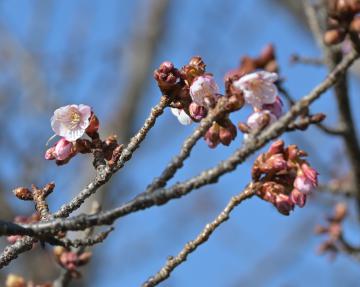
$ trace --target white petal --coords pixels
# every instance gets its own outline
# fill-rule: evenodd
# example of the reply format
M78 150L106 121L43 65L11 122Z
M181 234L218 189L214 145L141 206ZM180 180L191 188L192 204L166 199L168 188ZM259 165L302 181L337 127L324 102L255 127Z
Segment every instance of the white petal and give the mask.
M242 89L244 88L243 85L248 82L252 81L259 78L258 74L255 71L254 73L250 73L243 76L238 80L233 83L233 85L237 88Z
M184 125L188 125L192 123L192 119L188 116L190 115L187 115L185 111L181 110L181 111L178 117L179 122Z
M278 93L277 87L273 84L267 84L262 87L262 100L263 104L271 104L275 102L277 97Z
M71 141L71 142L75 141L81 137L82 137L85 131L84 129L78 128L73 130L67 129L64 131L64 135L62 135L67 141Z
M87 105L80 104L78 107L79 112L80 112L82 117L82 121L84 121L90 118L91 114L91 107Z
M273 82L277 81L279 77L277 77L279 76L275 73L264 71L261 71L257 72L264 80Z
M171 111L174 116L178 117L180 114L181 110L176 108L171 108Z

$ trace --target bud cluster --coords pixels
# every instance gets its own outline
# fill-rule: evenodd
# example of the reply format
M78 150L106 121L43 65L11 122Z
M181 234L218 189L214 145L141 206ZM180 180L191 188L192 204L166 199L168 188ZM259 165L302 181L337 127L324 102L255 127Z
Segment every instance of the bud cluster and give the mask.
M170 105L172 113L176 116L181 124L186 125L200 121L207 116L209 110L214 108L220 97L224 97L220 93L219 88L212 74L206 72L206 66L201 57L196 56L191 59L188 64L181 68L180 70L176 69L172 63L167 61L162 63L159 68L155 70L154 77L162 93L167 95L173 99ZM220 143L227 145L236 137L236 127L229 119L227 114L215 121L205 136L205 140L212 149ZM239 93L235 95L227 95L228 105L229 112L240 109L244 105L243 95Z
M257 195L264 200L273 204L279 212L285 215L289 215L296 205L302 207L305 205L307 197L318 184L317 177L318 173L311 167L307 161L303 159L307 154L295 145L291 145L285 148L283 140L278 140L272 144L267 152L258 156L254 163L252 170L252 180L260 185L257 191Z
M167 61L162 63L159 68L155 70L154 76L162 93L167 95L172 98L171 106L172 112L178 119L181 124L187 125L201 120L206 117L210 109L213 109L220 98L225 97L227 100L228 110L223 116L215 120L210 128L204 137L209 147L214 148L219 144L228 145L234 140L237 134L236 128L229 118L229 113L241 109L246 102L252 106L254 111L246 123L240 123L240 130L244 133L249 133L255 130L261 129L273 122L281 116L283 104L279 96L275 82L279 80L276 72L278 68L275 56L275 52L272 45L267 45L263 50L258 58L253 58L246 56L242 58L239 68L226 74L224 79L225 91L225 96L223 96L219 93L219 89L212 74L206 72L206 65L200 57L193 57L188 64L180 69L175 68L173 64Z
M344 245L342 225L347 215L347 207L345 203L339 203L335 205L333 215L326 218L327 224L326 226L320 225L315 226L315 234L321 234L329 236L324 242L322 242L317 251L321 254L328 253L333 257L342 249L342 245Z
M360 33L360 16L356 14L360 12L360 0L328 0L328 29L324 35L324 42L329 45L341 43L349 32L356 34Z

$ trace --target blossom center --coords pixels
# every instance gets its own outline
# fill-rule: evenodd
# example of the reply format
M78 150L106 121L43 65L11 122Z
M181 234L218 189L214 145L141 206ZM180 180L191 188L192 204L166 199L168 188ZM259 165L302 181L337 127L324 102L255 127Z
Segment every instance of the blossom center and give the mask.
M76 111L72 111L70 115L69 128L72 129L76 128L80 122L81 120L81 115Z
M260 91L261 91L262 80L258 78L254 79L253 79L247 82L245 87L246 87L247 90L251 90L255 92L256 93Z

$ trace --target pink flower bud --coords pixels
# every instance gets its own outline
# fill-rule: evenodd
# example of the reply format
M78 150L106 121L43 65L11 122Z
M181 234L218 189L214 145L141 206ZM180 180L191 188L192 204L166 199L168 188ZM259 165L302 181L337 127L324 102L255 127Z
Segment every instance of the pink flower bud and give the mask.
M19 240L23 238L23 236L17 235L9 235L11 236L7 236L6 239L8 242L8 243L13 244L17 242Z
M60 256L59 260L61 265L66 269L71 271L76 270L78 258L78 255L74 252L63 252Z
M283 104L279 96L276 96L275 102L270 104L264 104L262 107L262 109L267 110L272 114L278 119L282 116L282 112Z
M283 154L274 154L276 155L272 155L266 162L266 166L267 164L271 169L271 171L276 172L287 169L287 163L284 158Z
M286 149L288 156L289 160L291 160L296 161L298 158L299 154L299 150L297 146L295 145L289 145L287 149Z
M341 235L342 231L342 227L341 224L337 223L332 223L331 225L330 223L329 230L329 234L330 238L332 238L334 240L338 240Z
M198 121L199 121L205 117L206 117L207 113L207 111L205 107L199 105L194 102L192 102L189 106L189 112L191 117Z
M250 130L255 131L265 127L270 124L271 124L276 121L276 117L268 111L262 110L264 111L255 112L249 116L248 120L247 121L247 125L252 129Z
M67 159L73 156L74 155L73 144L65 139L66 138L62 138L56 143L54 153L56 160L62 161Z
M170 93L177 83L180 77L180 74L178 70L174 67L173 63L169 62L170 61L166 61L161 64L159 68L154 71L154 77L158 84L162 92L162 93L166 94Z
M272 155L276 154L283 153L284 149L284 141L282 140L278 140L271 144L271 145L268 150L267 154Z
M294 204L290 198L289 197L289 196L283 194L279 194L276 196L275 205L275 206L281 214L285 215L289 215L290 213L294 208Z
M271 203L275 204L276 199L276 195L273 193L269 191L267 191L263 194L262 195L262 199Z
M231 141L234 140L237 134L237 131L235 126L229 122L227 126L225 127L220 127L219 134L220 141L223 145L227 146L230 145Z
M306 201L306 194L302 192L295 188L296 189L293 189L290 195L290 197L293 203L302 208L305 205Z
M297 175L294 182L294 187L301 192L305 194L310 193L314 187L312 183L307 177L302 175Z
M318 181L317 177L318 173L315 169L311 168L308 164L304 163L301 166L302 171L306 177L311 183L313 187L316 187L318 185Z
M220 130L220 126L216 123L214 123L209 129L206 133L204 137L206 142L210 148L215 148L220 142L219 134Z
M197 104L202 106L206 106L207 103L210 103L216 100L219 89L213 77L209 75L202 75L204 76L200 76L195 79L190 87L190 95L193 101Z
M56 158L55 153L55 146L53 146L46 150L45 155L45 159L48 160L54 160Z
M93 113L92 112L90 119L89 125L86 130L86 133L89 135L91 135L98 132L99 126L99 121L95 114Z

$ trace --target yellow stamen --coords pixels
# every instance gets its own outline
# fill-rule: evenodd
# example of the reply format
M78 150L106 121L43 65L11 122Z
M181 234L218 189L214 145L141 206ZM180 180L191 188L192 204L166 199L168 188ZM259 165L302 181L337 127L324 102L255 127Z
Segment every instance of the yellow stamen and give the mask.
M70 128L73 129L76 127L77 127L78 123L80 122L81 118L80 114L75 111L74 110L71 114L70 119Z

